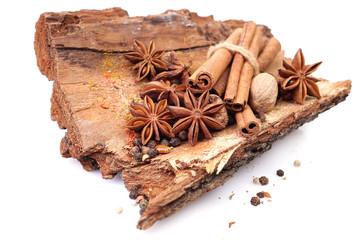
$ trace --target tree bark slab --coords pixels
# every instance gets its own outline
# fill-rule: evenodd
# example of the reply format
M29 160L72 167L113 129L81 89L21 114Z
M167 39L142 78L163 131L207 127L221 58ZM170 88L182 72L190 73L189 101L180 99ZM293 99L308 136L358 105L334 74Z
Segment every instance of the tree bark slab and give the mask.
M40 71L53 81L53 92L51 100L51 119L57 121L60 129L68 129L60 144L61 154L65 157L72 157L78 159L86 170L100 170L105 179L113 178L119 171L128 190L146 195L149 199L149 204L139 221L138 228L147 229L158 220L169 216L187 204L226 182L236 170L270 148L273 142L305 123L311 121L321 113L345 100L351 89L351 80L330 83L324 79L318 83L322 99L308 98L304 105L288 102L278 101L275 109L266 115L267 121L261 125L261 131L255 136L246 139L237 134L236 125L231 125L222 131L216 133L213 139L200 141L195 147L185 144L173 149L171 153L157 156L148 163L137 163L129 156L127 148L134 138L133 133L125 129L125 125L131 116L127 108L131 102L139 100L139 91L143 86L144 82L135 83L136 72L132 70L132 65L124 58L124 54L132 50L133 39L137 39L145 43L154 39L157 49L176 50L183 61L193 60L192 72L205 61L209 46L224 40L235 28L244 26L243 20L214 21L213 16L201 17L187 10L173 11L169 10L162 14L143 17L129 17L126 11L118 7L101 11L83 10L75 12L43 13L37 21L34 46ZM267 37L272 36L269 28L262 26L263 33Z

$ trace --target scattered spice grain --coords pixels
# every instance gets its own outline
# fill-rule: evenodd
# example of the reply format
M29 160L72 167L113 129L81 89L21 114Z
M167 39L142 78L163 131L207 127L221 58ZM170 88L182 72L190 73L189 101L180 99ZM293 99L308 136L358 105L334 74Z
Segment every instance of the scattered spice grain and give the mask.
M132 199L136 199L139 195L137 191L137 189L132 189L129 194L129 198Z
M123 208L120 206L119 206L115 209L117 214L121 214L123 212Z
M284 171L280 169L279 170L278 169L276 173L279 177L283 177L284 175Z
M298 167L301 166L301 162L299 160L295 160L294 162L294 166Z
M138 146L135 146L131 148L129 154L131 154L129 155L133 157L138 153L139 153L140 150Z
M178 135L180 139L184 141L187 140L187 132L185 131L181 131Z
M138 162L142 161L142 153L139 152L134 155L134 159L137 163Z
M260 203L260 199L257 197L252 197L250 202L252 202L250 203L254 206L258 206Z
M263 176L259 178L259 180L262 186L263 185L267 185L269 182L268 178L265 176Z
M233 200L232 199L235 193L233 191L232 193L229 197L229 200Z
M138 195L135 202L135 205L138 205L141 200L145 199L145 196L143 195Z
M259 182L259 178L257 177L256 176L253 180L254 185L255 184L258 184Z
M142 199L141 201L140 199L139 206L141 209L145 209L148 205L149 201L146 199Z
M141 139L136 139L133 141L133 145L135 146L139 146L137 147L141 148L143 144L142 143Z
M142 161L146 161L151 157L147 154L144 154L142 157Z
M158 145L158 144L155 140L151 140L147 143L147 147L152 148L156 148L154 147Z
M150 150L150 148L146 146L142 146L141 151L142 149L142 154L144 154L145 155L146 153L147 155Z
M259 192L255 195L257 195L257 197L262 198L266 197L265 196L264 192Z
M174 137L172 138L171 138L169 142L170 146L175 147L179 146L181 143L181 142L180 138Z
M162 139L160 143L160 145L169 146L170 146L170 144L168 140L166 139Z
M263 191L264 196L268 198L271 198L271 195L267 192L265 192Z
M165 154L170 152L171 150L172 149L168 146L164 145L157 145L155 148L159 154Z
M142 215L145 211L148 205L149 201L146 199L142 199L141 201L140 199L139 205L140 209L139 213L140 211L140 215Z
M229 228L231 228L233 224L237 223L235 222L230 222L229 224Z
M154 148L150 148L149 153L148 151L148 155L150 156L150 158L156 157L154 156L158 155L158 151Z

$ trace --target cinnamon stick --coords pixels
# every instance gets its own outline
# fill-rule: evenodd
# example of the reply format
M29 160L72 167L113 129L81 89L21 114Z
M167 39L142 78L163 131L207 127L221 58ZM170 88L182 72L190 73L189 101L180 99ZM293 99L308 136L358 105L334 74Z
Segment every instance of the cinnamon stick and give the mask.
M250 87L252 78L254 74L254 69L252 65L247 61L244 63L241 71L239 83L235 100L231 108L235 111L242 111L246 105L248 100ZM257 26L255 35L250 47L249 50L253 55L253 56L257 58L261 44L262 34L261 30Z
M230 104L232 104L236 96L238 86L241 72L243 65L244 61L244 57L240 53L236 53L233 60L231 67L231 69L228 81L224 98L225 103L229 105ZM251 21L252 22L248 22L244 25L244 29L240 37L239 41L237 45L242 47L248 49L254 37L256 30L256 25L255 23Z
M248 106L247 104L242 112L236 112L235 115L236 120L238 129L244 137L249 137L258 133L260 129L260 126L252 110L249 105Z
M213 87L211 91L211 93L213 93L221 97L222 97L226 89L227 84L229 77L231 68L231 64L229 64L229 65L225 70L216 83Z
M261 72L264 72L265 70L273 60L278 53L281 49L281 45L279 41L276 38L272 37L268 42L261 54L259 55L258 60L259 68Z
M214 52L212 56L195 71L186 81L186 86L194 93L201 93L212 88L218 80L227 67L231 61L233 57L234 53L225 48L220 48ZM241 31L242 33L242 28L238 28L226 39L225 43L236 44L240 37Z

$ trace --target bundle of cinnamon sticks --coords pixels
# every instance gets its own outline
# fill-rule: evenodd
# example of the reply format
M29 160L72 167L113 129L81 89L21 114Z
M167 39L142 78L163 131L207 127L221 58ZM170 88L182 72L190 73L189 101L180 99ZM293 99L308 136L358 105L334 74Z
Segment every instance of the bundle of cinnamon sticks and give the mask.
M266 39L261 30L253 21L245 23L244 28L238 28L229 36L225 42L220 44L208 59L189 78L186 82L187 87L194 93L200 93L209 90L223 98L228 110L235 113L238 128L242 135L246 137L256 134L260 129L259 124L251 108L248 104L249 94L252 78L257 74L265 71L266 67L270 64L281 49L281 43L275 38Z

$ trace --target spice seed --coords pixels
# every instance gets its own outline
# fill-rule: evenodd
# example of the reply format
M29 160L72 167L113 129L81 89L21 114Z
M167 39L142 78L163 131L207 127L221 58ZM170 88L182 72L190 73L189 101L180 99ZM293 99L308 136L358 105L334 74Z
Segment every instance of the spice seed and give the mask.
M232 199L235 193L233 193L229 196L229 200L233 200Z
M259 178L259 180L262 186L263 185L267 185L269 182L268 178L265 176L263 176Z
M280 169L279 170L278 169L276 173L279 177L283 177L284 175L284 171Z
M149 159L151 157L147 154L146 154L142 156L142 161L145 161Z
M142 146L141 150L143 155L148 154L148 153L150 150L150 148L146 146Z
M230 222L229 224L229 228L231 228L232 225L236 223L234 222Z
M185 131L183 131L179 133L179 138L184 141L187 140L187 132Z
M148 147L151 148L155 148L156 145L158 145L156 141L154 140L150 140L147 144Z
M259 178L257 177L256 176L253 180L254 185L255 184L258 184L259 182Z
M257 197L262 198L266 197L265 196L264 192L259 192L255 195L257 195Z
M271 195L267 192L265 192L263 191L265 197L270 198L271 198Z
M160 145L170 146L170 144L168 140L166 139L162 139L160 143Z
M139 153L140 150L138 146L135 146L131 148L130 151L130 156L133 156L134 158L135 154Z
M150 158L156 157L154 156L158 155L158 153L156 149L154 148L150 148L149 153L148 151L148 155L150 156Z
M295 166L297 167L301 166L301 162L299 160L295 160L294 163Z
M252 197L250 202L252 202L250 203L254 206L258 206L260 203L260 199L257 197Z
M133 145L135 146L142 147L142 143L141 139L136 139L133 141Z
M170 142L170 146L175 147L179 146L181 143L181 142L180 138L174 137L172 139L171 137L169 144Z
M116 209L116 213L121 214L123 212L123 208L120 206L119 205Z
M165 154L170 152L171 150L172 149L168 146L164 145L157 145L155 148L159 154Z
M134 159L137 163L138 162L142 161L142 153L139 152L134 155Z

